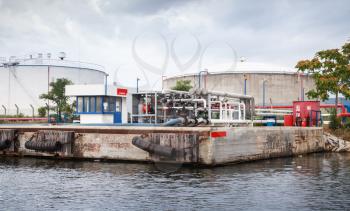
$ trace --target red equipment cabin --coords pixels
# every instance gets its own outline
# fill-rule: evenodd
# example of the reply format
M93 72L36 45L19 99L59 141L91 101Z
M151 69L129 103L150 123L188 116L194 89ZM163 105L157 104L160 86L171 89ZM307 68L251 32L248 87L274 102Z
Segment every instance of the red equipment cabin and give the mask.
M311 126L319 126L319 120L321 119L320 106L320 101L294 101L293 104L293 124L297 126L304 126L302 127Z

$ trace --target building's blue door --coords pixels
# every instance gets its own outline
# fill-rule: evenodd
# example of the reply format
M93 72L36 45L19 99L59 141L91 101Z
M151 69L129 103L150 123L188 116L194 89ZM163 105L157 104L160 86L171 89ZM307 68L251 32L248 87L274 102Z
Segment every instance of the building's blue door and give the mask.
M114 123L122 123L121 114L121 112L114 112Z

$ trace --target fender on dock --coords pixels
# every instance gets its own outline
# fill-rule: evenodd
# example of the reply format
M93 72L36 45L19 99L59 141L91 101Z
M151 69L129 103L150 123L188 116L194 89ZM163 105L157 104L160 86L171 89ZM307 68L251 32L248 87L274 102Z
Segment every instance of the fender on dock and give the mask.
M156 154L161 156L170 157L174 157L176 152L177 151L173 148L168 146L163 146L158 144L154 144L149 141L150 140L145 140L145 139L139 136L135 136L132 140L132 144L137 147L141 149L150 153Z
M41 131L37 131L29 140L25 142L25 148L31 150L39 151L44 152L59 152L63 150L64 146L71 144L74 140L74 132L68 131L58 131L45 130Z
M61 150L62 146L62 144L58 141L36 141L30 140L26 142L25 143L25 148L38 151L51 152L53 152Z
M0 150L7 150L11 148L12 144L13 143L14 143L17 138L17 131L12 129L2 129L4 130L0 130Z
M0 150L4 150L10 148L11 144L11 141L7 139L5 140L0 140Z

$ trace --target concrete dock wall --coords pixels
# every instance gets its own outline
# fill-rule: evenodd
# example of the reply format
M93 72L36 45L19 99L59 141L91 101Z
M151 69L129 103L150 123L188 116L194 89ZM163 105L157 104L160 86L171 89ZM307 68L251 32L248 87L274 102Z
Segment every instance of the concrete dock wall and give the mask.
M163 162L180 163L200 165L216 165L233 163L277 157L295 155L320 151L325 150L325 145L323 137L323 128L275 127L244 127L230 128L196 127L192 128L186 127L133 127L66 126L0 126L0 131L6 129L11 129L16 130L17 135L10 148L0 151L0 154L7 155L24 156L68 158L74 159L81 158L86 159L115 160L151 162ZM74 140L64 142L60 150L52 152L46 152L26 148L26 143L30 140L44 140L46 138L37 138L47 136L47 133L53 135L53 130L65 133L74 134ZM174 148L175 153L173 157L165 157L139 148L132 144L132 139L136 136L147 138L151 144ZM215 137L212 134L218 131L224 132L225 136L221 137Z
M204 146L202 154L207 154L211 156L203 158L202 162L209 165L233 163L277 157L289 156L315 152L324 151L325 149L325 141L323 137L323 129L321 128L282 127L247 127L243 128L232 128L225 130L227 133L227 137L211 138L210 147ZM206 153L209 148L210 152Z

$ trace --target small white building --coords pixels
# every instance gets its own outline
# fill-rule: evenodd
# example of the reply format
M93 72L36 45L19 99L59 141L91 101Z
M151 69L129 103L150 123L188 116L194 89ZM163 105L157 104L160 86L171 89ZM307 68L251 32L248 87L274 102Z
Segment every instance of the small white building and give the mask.
M87 85L67 85L65 88L65 95L71 97L76 97L76 113L80 115L80 124L110 124L127 123L128 119L126 99L128 93L128 89L109 85L107 87L103 84L89 84Z

